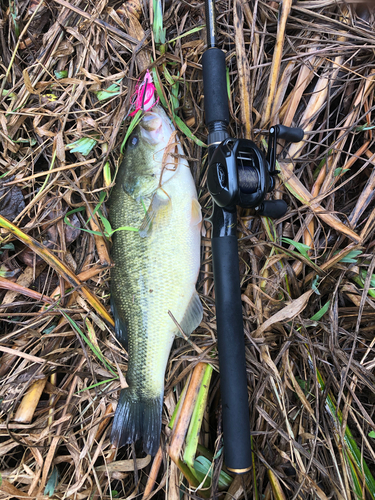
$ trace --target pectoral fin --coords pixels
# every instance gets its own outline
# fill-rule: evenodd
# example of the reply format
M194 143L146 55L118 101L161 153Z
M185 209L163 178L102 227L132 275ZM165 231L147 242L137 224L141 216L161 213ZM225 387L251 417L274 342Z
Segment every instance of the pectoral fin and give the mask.
M201 207L197 199L193 198L192 200L191 215L191 226L195 226L201 223L202 219L202 216Z
M203 307L198 295L196 291L195 291L190 301L180 325L185 334L188 336L199 326L202 320L203 316ZM176 336L181 336L178 332Z
M167 193L161 188L158 188L153 196L149 207L146 213L142 223L139 229L139 235L143 238L149 236L152 230L153 225L157 219L158 215L167 207L171 205L171 200Z

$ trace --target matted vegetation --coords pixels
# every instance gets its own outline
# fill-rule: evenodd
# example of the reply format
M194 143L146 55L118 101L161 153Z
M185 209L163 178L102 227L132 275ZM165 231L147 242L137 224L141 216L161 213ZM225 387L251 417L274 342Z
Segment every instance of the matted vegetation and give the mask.
M151 494L176 500L182 496L214 497L220 488L225 499L245 497L259 499L375 499L374 349L375 305L375 243L373 103L374 97L374 15L371 5L327 0L241 3L217 1L218 45L226 51L231 115L230 134L264 144L267 128L275 122L306 129L302 143L278 146L280 182L274 196L285 199L291 208L283 218L274 222L243 209L238 213L240 262L254 469L245 477L226 477L223 459L214 298L208 221L202 241L202 270L197 287L204 305L204 321L192 336L192 344L178 339L172 350L167 372L162 438L162 446L154 462L130 445L116 452L110 447L109 431L128 357L115 340L109 308L110 229L106 205L121 154L121 146L131 119L128 115L136 83L149 67L167 112L179 127L206 219L212 205L205 183L207 173L201 57L205 49L204 4L192 1L167 1L161 18L152 2L132 0L125 4L107 2L12 0L1 5L0 218L1 417L0 426L0 498L133 498ZM210 389L195 397L202 381L205 388L211 376ZM193 438L202 421L199 447ZM184 438L194 407L192 431ZM183 409L176 415L176 404L184 397ZM202 482L209 467L212 478Z

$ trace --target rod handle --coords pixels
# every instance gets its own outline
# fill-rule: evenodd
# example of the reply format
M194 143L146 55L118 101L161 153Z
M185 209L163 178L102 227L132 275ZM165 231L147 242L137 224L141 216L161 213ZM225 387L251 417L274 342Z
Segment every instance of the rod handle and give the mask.
M229 123L229 113L227 87L226 74L225 55L223 51L214 47L205 51L202 58L204 93L205 105L204 103L205 113L205 121L208 128L215 122L224 122L227 126Z
M250 434L250 426L244 336L239 269L238 246L236 235L212 237L212 249L218 344L224 441L224 460L227 467L231 472L238 474L248 472L252 465Z

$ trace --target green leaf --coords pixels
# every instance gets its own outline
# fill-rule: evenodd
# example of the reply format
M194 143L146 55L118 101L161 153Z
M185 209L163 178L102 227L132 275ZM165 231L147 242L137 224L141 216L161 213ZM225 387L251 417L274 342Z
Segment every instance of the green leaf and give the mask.
M65 223L71 227L77 228L76 227L72 225L68 219L68 216L72 215L72 214L85 211L85 207L77 207L79 208L71 209L73 210L67 212L64 218L64 223Z
M115 96L120 94L120 85L119 85L122 80L121 78L118 82L114 83L111 85L105 90L103 90L95 92L96 95L98 100L101 101Z
M111 236L113 233L114 232L109 221L104 216L100 210L99 210L98 214L101 220L105 230L108 235Z
M312 284L311 286L313 291L318 295L320 295L320 293L318 289L319 277L320 276L316 276L312 282Z
M80 394L81 392L85 392L85 391L93 389L101 385L106 384L118 379L120 377L116 377L116 378L109 379L98 382L85 388L78 391L77 392L76 394Z
M20 30L20 26L18 22L19 21L21 20L21 15L18 9L18 4L14 0L10 0L9 2L9 6L10 16L13 22L15 35L16 35L16 40L18 40L21 31Z
M182 38L197 32L205 28L205 25L203 25L194 28L172 39L168 41L168 43L172 43Z
M364 131L371 130L375 128L375 124L374 126L368 126L366 123L365 125L357 127L355 130L358 132Z
M362 489L362 485L361 482L362 482L358 475L358 472L355 467L355 463L352 459L349 454L344 451L344 455L347 463L351 472L351 476L354 488L355 493L357 500L362 500L364 497L365 493Z
M359 276L355 276L352 278L357 284L363 288L367 276L367 272L366 271L362 271ZM372 297L375 298L375 290L372 288L375 288L375 274L372 274L370 282L370 287L372 287L368 290L368 294Z
M358 447L354 438L348 426L346 426L344 436L345 447L344 452L344 456L350 467L352 475L353 483L360 487L360 483L358 482L357 471L360 473L361 479L361 483L365 480L367 488L370 494L372 499L375 499L375 481L370 471L368 466L363 457L363 453ZM335 401L331 393L326 396L326 402L325 407L333 421L333 430L335 435L338 436L337 428L342 425L342 413L336 406ZM323 394L325 390L325 382L319 370L316 370L316 377ZM359 498L364 498L364 496L360 494ZM309 355L310 363L311 361L311 356Z
M44 491L44 495L48 495L50 497L54 494L56 486L57 486L59 478L59 472L56 466L53 469L51 474L46 484Z
M360 279L362 278L358 276L356 276L352 278L354 282L355 281L362 289L364 286L364 279ZM369 295L374 298L375 298L375 290L374 290L370 288L368 291L368 295Z
M194 135L192 133L185 123L177 115L173 114L173 117L177 126L187 137L195 142L198 146L203 147L208 147Z
M319 321L328 310L330 305L330 299L321 309L310 318L313 321Z
M369 432L368 436L372 438L375 438L375 430L374 432L373 430Z
M329 151L328 152L320 162L318 166L313 173L313 179L316 180L318 176L320 171L326 163L327 162L327 158L333 154L333 149L329 149Z
M226 80L227 88L228 100L231 101L231 97L230 80L230 74L229 67L227 67L226 74Z
M213 469L212 464L206 457L202 456L198 456L194 462L194 470L196 474L198 479L202 482L206 476L210 479L212 479L212 471ZM221 489L228 488L234 479L223 471L220 472L218 487Z
M175 79L174 79L169 71L165 65L163 72L166 80L172 87L175 83Z
M137 228L132 227L130 226L125 226L118 228L114 230L112 230L112 234L118 231L121 231L123 230L137 232L140 230Z
M90 216L86 223L86 224L90 221L92 217L94 217L97 212L99 212L99 210L104 201L106 196L106 192L104 191L103 190L100 194L99 198L99 202L95 207L92 213L92 216Z
M354 250L350 252L338 262L349 263L353 263L353 264L357 263L357 257L362 254L362 251L360 250Z
M96 140L92 138L82 138L66 146L70 151L74 153L75 152L80 153L84 156L87 156L95 146L97 144L97 140Z
M55 329L57 325L56 324L52 324L52 325L46 328L41 332L46 335L50 334L54 329Z
M8 250L15 251L15 248L13 243L7 243L5 244L0 247L2 251L4 250Z
M164 108L168 109L168 104L164 96L164 94L162 90L161 84L158 71L155 67L152 68L153 82L156 88L157 93L161 103L164 107Z
M62 79L67 77L68 76L68 72L67 70L57 71L55 70L54 72L56 79Z
M177 110L179 107L179 101L178 97L179 89L179 82L177 79L173 84L171 88L171 92L170 97L171 105L173 110Z
M163 13L161 0L153 0L153 16L154 16L152 29L154 35L155 43L158 47L161 44L165 44L166 38L166 29L163 29Z
M105 192L102 192L100 196L100 200L98 204L93 211L93 216L97 212L103 224L104 228L104 234L107 238L111 237L114 232L122 230L137 232L138 228L127 226L121 227L117 229L113 230L109 222L103 215L100 210L100 206L104 200L105 196ZM78 212L82 212L86 210L85 207L79 207L72 210L67 213L64 218L64 223L73 228L77 229L77 227L72 225L68 219L68 216ZM103 232L82 228L78 228L80 230L94 235L103 236ZM91 216L86 223L87 224L91 218Z
M298 384L301 388L305 394L306 395L307 395L310 389L310 385L309 382L297 377L296 378Z
M294 246L302 255L310 261L312 261L311 260L308 254L308 251L311 251L311 247L302 243L298 242L295 242L295 241L288 238L282 238L282 241L289 244Z
M345 169L341 167L342 168L336 168L334 172L334 177L336 177L343 173L345 173L351 169Z
M103 168L103 175L104 183L106 187L110 186L112 181L111 176L110 162L106 162Z
M30 146L34 146L37 142L36 139L32 138L21 138L14 140L13 143L21 143L30 144Z
M77 230L77 227L72 225L69 220L68 217L68 216L78 212L82 212L86 210L85 207L79 207L77 208L72 210L66 213L65 217L64 218L64 223L73 228ZM97 231L95 231L83 228L78 228L79 230L93 234L101 236L102 234L101 232Z
M9 90L3 90L2 92L2 96L7 99L15 99L17 98L17 94L14 93Z
M6 278L10 278L15 276L20 270L18 269L12 270L8 270L8 269L5 264L0 264L0 276ZM0 255L1 254L4 252L0 251Z

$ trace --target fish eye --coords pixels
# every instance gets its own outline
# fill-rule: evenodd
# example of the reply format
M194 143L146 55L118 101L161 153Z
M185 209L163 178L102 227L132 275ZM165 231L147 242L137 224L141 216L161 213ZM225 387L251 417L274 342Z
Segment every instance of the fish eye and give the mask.
M134 135L130 137L129 142L129 147L132 148L133 148L138 144L139 140L138 136L136 135Z

